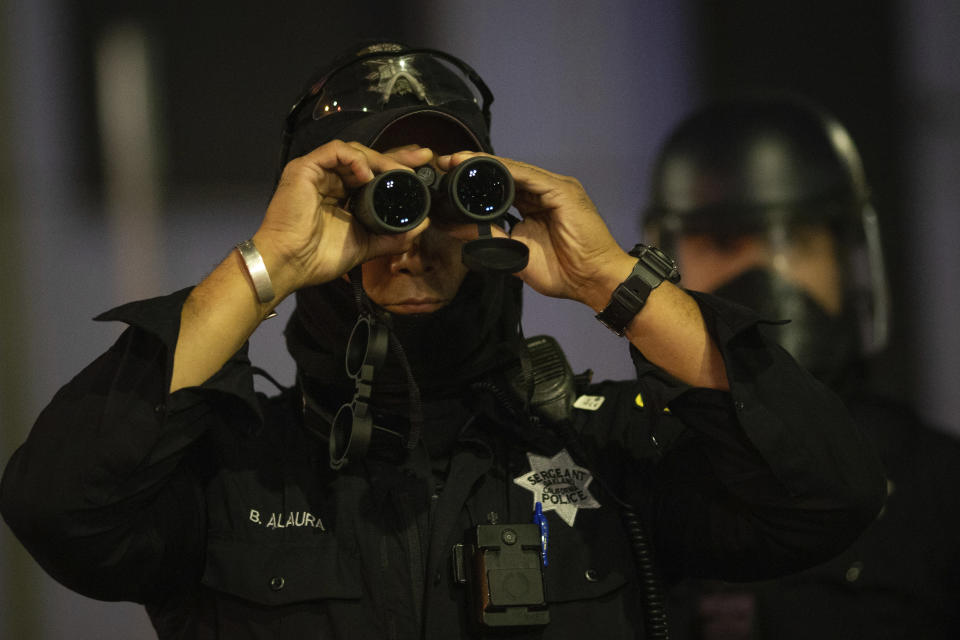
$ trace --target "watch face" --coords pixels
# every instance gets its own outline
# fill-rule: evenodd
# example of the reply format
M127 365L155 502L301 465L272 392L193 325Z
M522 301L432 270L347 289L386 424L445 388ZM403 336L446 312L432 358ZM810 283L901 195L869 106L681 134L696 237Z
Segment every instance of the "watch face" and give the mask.
M662 279L668 280L673 283L679 282L680 278L677 264L674 259L660 249L656 247L639 244L628 252L639 259L639 263L658 276Z

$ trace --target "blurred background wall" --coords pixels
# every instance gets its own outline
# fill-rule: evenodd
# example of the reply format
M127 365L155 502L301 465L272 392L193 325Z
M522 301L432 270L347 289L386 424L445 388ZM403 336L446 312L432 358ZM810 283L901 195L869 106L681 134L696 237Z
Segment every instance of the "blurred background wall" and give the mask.
M652 157L670 128L701 101L740 88L767 86L800 90L825 104L848 125L864 156L882 223L897 312L890 354L873 373L877 381L944 429L960 432L960 340L955 327L960 308L960 223L955 211L960 198L960 70L960 5L950 0L775 3L764 1L639 3L632 0L483 1L318 3L295 0L248 9L226 0L121 2L106 0L0 0L0 437L0 462L3 466L55 389L115 340L122 327L89 321L95 314L121 302L164 293L197 282L240 240L251 236L270 196L282 119L311 69L358 37L390 37L447 50L464 58L485 78L495 94L493 139L499 153L580 178L625 248L637 241ZM0 638L39 639L153 638L145 613L137 605L100 603L71 593L40 572L4 525L0 525ZM599 378L631 375L625 344L600 328L586 308L533 295L526 297L526 334L548 332L559 337L576 371L591 367ZM252 339L252 356L285 383L293 381L293 368L281 345L286 302L278 319L264 325Z

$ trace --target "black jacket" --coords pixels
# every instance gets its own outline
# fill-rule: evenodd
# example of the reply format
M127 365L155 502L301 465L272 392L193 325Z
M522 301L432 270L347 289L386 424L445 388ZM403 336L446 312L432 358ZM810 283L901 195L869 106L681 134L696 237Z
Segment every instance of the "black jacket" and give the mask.
M100 317L131 324L114 346L58 392L6 468L0 490L0 510L19 539L53 578L89 597L145 602L160 638L443 638L485 636L470 625L469 585L457 584L451 566L454 546L480 523L531 523L535 489L547 489L548 563L543 573L550 625L508 630L508 638L643 638L640 581L621 517L627 503L646 524L662 575L758 579L810 566L842 551L876 515L883 501L884 479L874 454L838 399L762 338L750 316L713 298L696 296L725 358L731 393L685 387L637 356L638 380L594 384L583 393L594 398L587 409L575 409L571 430L539 426L506 410L497 393L474 389L456 398L424 399L425 434L448 434L403 456L388 448L336 473L329 468L325 441L304 427L301 398L295 389L271 398L254 392L252 368L243 350L202 386L167 393L184 291L167 297L123 306ZM567 506L551 510L551 499Z
M685 581L671 591L672 635L674 640L746 639L755 640L798 640L812 638L827 640L946 640L960 637L960 506L960 441L924 424L913 412L896 402L861 391L843 395L852 413L878 447L888 480L888 499L880 515L850 547L834 559L810 569L777 580L743 584Z

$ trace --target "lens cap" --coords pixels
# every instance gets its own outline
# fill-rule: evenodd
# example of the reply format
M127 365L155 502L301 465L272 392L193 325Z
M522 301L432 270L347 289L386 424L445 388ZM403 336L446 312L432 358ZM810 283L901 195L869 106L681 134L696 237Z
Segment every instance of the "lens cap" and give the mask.
M389 331L370 316L360 315L348 340L345 362L346 373L355 380L355 393L351 402L341 406L332 423L329 442L330 467L336 471L353 459L361 459L365 456L371 440L373 425L369 401L376 370L385 360L389 344Z
M481 238L467 242L462 249L462 262L470 269L478 272L501 273L515 273L525 268L529 258L529 248L519 241L508 238L496 238Z
M351 459L362 460L366 454L372 437L373 425L368 406L364 405L356 407L354 403L344 405L338 410L331 427L329 445L329 461L332 469L337 470L349 463Z

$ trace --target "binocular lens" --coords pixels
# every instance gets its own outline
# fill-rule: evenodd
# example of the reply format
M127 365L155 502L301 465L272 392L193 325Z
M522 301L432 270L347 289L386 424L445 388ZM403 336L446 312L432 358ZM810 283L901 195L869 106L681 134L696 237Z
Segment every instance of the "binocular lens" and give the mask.
M429 195L418 177L412 173L401 171L393 171L381 176L374 188L372 196L373 209L380 220L389 227L402 228L413 226L423 218L424 213L429 207Z
M500 163L487 161L473 163L464 169L458 176L455 190L457 199L462 207L475 216L484 217L502 213L505 203L508 207L512 200L510 185L511 176Z
M513 202L515 188L512 176L504 165L495 159L486 157L475 157L465 161L440 178L431 166L418 167L417 173L401 170L387 171L362 187L349 206L358 220L374 233L401 233L414 228L429 214L439 221L457 224L472 222L489 222L497 219L507 211Z

